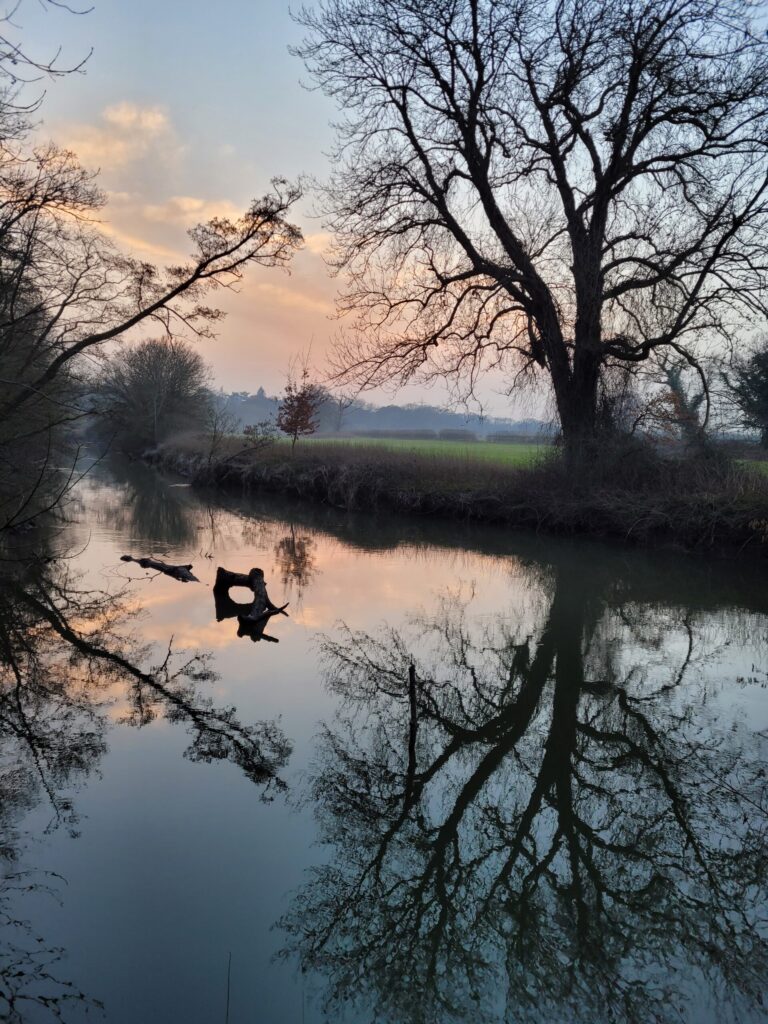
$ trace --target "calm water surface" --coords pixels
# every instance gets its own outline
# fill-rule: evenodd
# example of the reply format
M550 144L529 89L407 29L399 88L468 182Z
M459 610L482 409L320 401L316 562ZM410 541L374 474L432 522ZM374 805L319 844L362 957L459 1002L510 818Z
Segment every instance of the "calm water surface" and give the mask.
M210 500L138 467L111 466L84 480L64 529L28 537L0 566L0 1020L106 1020L114 1024L243 1024L398 1024L671 1021L766 1021L767 925L768 597L764 564L705 563L670 553L645 554L480 528L343 513L282 502ZM266 630L279 644L239 638L236 618L217 621L211 589L218 564L236 572L263 567L271 599L291 604ZM183 584L119 561L127 553L193 564L200 583Z

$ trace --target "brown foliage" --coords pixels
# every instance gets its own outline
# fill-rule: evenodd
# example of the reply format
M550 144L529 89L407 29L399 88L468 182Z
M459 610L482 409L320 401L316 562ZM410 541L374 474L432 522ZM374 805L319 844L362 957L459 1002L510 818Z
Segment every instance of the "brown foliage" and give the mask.
M309 369L305 364L298 375L294 366L290 368L284 395L281 401L276 421L277 428L290 437L293 451L298 438L312 435L317 430L319 409L325 398L325 392L310 380Z

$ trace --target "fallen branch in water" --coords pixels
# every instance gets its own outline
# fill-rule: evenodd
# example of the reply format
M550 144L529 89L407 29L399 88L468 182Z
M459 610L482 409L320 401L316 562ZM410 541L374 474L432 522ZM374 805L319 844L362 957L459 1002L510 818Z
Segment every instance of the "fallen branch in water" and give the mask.
M184 565L172 565L149 557L135 558L129 555L122 555L121 560L125 562L133 562L146 569L152 569L182 582L199 582L198 578L191 572L192 568L192 564Z

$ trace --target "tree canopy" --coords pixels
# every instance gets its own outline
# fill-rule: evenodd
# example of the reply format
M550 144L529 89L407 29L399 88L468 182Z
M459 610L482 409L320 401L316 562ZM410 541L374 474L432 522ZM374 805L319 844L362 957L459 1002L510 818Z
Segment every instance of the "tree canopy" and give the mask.
M289 370L284 395L280 402L276 420L276 427L291 438L292 450L300 437L312 435L317 430L319 409L326 398L326 393L317 385L310 380L308 367L304 365L299 374L294 366Z
M749 356L736 362L733 367L732 373L728 379L729 388L740 411L743 425L760 431L762 446L768 448L768 345L764 345Z
M104 405L103 414L119 435L123 447L139 448L158 444L170 431L203 424L212 397L209 391L209 371L202 357L190 344L170 338L148 339L134 346L126 346L107 362L99 387L99 399Z
M517 381L522 370L547 374L566 439L578 441L596 432L601 381L614 363L634 365L665 349L696 366L702 346L731 344L766 314L768 91L768 43L756 20L759 8L747 0L433 0L328 0L298 15L308 34L299 50L317 84L343 107L333 175L325 191L324 208L336 238L335 265L349 276L339 307L354 319L336 354L338 374L366 386L449 375L466 398L487 366L502 366Z

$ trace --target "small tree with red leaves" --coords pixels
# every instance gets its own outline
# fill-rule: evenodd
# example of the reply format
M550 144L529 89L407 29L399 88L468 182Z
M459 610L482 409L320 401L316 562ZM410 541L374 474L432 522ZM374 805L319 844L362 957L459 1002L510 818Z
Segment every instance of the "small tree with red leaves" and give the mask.
M304 363L298 375L293 364L289 369L284 395L280 403L276 421L277 427L291 438L293 453L298 437L310 436L316 431L318 424L318 412L324 398L323 389L311 382L308 366Z

